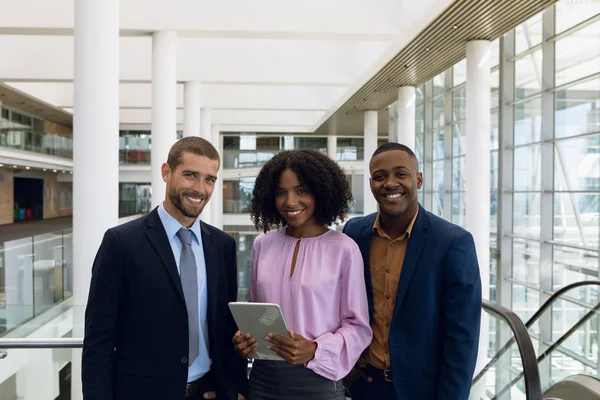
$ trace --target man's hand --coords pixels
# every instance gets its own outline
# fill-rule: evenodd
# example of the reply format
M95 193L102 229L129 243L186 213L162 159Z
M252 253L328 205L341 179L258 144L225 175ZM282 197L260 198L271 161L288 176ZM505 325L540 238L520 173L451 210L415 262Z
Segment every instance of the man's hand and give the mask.
M314 359L315 353L317 349L317 343L309 340L298 334L290 330L289 332L290 338L286 338L276 334L269 334L265 339L274 345L267 347L291 364L300 365L304 364Z
M344 387L349 394L350 392L349 388L359 379L362 379L370 383L374 379L367 375L364 369L354 367L346 377L342 379Z
M212 391L210 392L206 392L203 397L206 399L216 399L216 392ZM238 393L237 400L246 400L246 399L243 395L239 394Z
M235 349L238 353L238 354L244 358L253 358L254 354L258 347L255 338L251 334L247 333L242 333L238 330L232 339Z

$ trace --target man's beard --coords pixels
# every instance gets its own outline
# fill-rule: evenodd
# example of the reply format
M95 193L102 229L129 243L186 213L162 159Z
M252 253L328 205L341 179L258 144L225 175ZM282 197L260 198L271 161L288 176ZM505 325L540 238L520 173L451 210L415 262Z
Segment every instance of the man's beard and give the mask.
M186 217L191 218L196 218L200 215L209 199L208 195L201 195L197 193L191 193L181 192L181 194L175 189L169 189L169 197L174 206ZM183 203L183 200L186 195L193 198L201 198L204 200L202 204L196 207L190 208L186 208Z

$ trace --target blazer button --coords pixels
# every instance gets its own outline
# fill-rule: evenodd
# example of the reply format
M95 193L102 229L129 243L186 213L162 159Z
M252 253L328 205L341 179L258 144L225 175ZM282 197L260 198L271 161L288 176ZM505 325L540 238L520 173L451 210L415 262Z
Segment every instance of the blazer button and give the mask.
M185 357L182 357L180 361L181 361L182 364L187 364L188 362L188 358L184 356Z
M184 320L181 321L181 326L184 327L188 327L188 322Z

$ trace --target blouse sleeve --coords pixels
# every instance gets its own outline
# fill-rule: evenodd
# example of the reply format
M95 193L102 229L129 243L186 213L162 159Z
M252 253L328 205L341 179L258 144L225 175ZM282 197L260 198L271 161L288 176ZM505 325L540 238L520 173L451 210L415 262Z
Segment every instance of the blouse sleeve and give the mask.
M372 332L370 324L364 274L363 260L357 245L347 250L343 258L342 275L341 308L340 306L341 325L334 333L328 332L315 339L317 348L314 359L305 365L323 377L336 381L345 377L355 365L362 353L369 345L372 339Z

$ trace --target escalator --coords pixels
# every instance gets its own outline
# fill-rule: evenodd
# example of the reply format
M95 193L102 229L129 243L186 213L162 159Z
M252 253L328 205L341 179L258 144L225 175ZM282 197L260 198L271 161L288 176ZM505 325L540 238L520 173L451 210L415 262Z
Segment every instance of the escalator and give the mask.
M583 281L566 286L552 294L542 307L531 316L525 324L511 311L492 303L484 302L483 307L484 314L489 320L489 360L486 365L474 378L471 396L472 400L513 399L600 400L600 382L598 378L600 367L598 343L600 343L600 319L598 315L600 308L600 281ZM541 323L552 326L551 333L543 337L540 328Z

